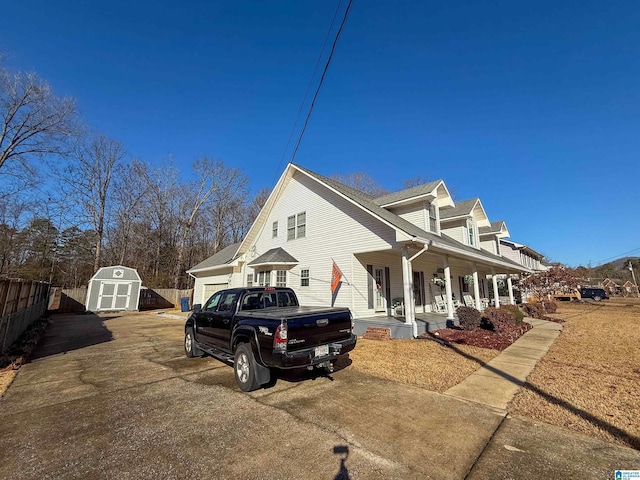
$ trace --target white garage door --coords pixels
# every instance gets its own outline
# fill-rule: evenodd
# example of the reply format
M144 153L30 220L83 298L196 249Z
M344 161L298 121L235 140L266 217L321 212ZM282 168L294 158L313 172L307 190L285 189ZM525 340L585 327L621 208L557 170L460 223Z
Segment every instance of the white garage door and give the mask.
M202 292L202 304L204 305L209 298L215 293L220 290L228 288L227 282L223 284L204 284Z

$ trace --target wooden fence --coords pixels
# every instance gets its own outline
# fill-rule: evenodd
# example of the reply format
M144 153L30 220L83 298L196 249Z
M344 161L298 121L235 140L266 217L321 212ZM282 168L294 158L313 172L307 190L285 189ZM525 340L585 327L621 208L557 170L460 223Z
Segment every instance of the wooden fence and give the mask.
M151 289L143 287L140 292L139 310L167 308L180 308L181 298L188 298L190 307L192 302L193 289L184 290L172 289ZM53 291L49 309L61 312L84 312L86 303L87 288L63 289L56 287Z
M5 354L13 344L27 328L31 323L41 317L47 310L50 285L43 282L8 279L1 279L0 284L0 307L1 311L0 324L0 354Z

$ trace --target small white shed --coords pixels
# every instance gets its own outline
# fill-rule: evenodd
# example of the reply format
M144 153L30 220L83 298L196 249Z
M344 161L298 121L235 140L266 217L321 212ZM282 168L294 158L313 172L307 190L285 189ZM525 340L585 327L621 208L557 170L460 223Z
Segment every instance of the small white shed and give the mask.
M118 265L119 266L101 267L90 280L87 293L86 310L95 312L104 311L131 310L133 311L138 310L141 285L141 281L140 277L135 269Z

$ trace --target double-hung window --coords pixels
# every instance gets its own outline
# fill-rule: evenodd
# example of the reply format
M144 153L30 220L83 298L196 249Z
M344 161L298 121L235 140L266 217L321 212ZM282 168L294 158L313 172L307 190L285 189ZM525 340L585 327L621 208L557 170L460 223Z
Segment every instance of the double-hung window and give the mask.
M467 221L468 243L468 245L472 246L476 246L475 231L475 223L472 218Z
M299 284L303 287L308 285L309 287L310 281L309 269L301 269L300 273L300 277L301 283Z
M265 287L270 286L271 274L271 270L266 270L268 271L260 271L258 274L258 286Z
M437 224L436 207L432 202L429 206L429 212L428 210L429 218L429 231L433 233L437 233Z
M302 238L306 236L306 212L302 212L295 215L292 215L287 218L287 240L292 240L298 238Z
M287 271L285 270L277 270L276 275L276 287L286 287L287 285Z
M276 238L278 235L278 221L274 221L272 225L272 238Z

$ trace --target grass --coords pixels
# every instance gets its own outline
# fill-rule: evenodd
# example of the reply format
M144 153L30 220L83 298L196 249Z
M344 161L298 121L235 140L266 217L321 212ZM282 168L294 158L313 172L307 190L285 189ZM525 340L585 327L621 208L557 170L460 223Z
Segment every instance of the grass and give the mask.
M2 397L13 381L18 371L12 369L4 370L0 371L0 398Z
M480 367L478 363L463 357L450 348L441 345L435 341L425 340L392 340L386 341L366 340L359 337L356 348L349 355L353 362L350 368L378 377L407 384L419 386L433 391L442 392L457 384ZM486 363L501 352L500 351L461 345L457 345L458 349Z
M640 336L640 299L613 299L609 301L582 304L560 302L553 317L565 319L563 331L529 377L526 386L520 389L508 407L509 412L570 429L580 433L640 449ZM436 342L425 340L402 340L380 341L358 339L358 344L350 356L353 362L350 368L385 379L418 386L442 393L479 368L479 364ZM464 353L486 362L498 355L499 351L461 345L456 345Z
M565 319L563 332L529 377L526 387L519 390L509 406L510 413L522 415L610 441L640 449L640 332L640 299L615 299L608 302L585 304L559 303L558 312L552 316Z

